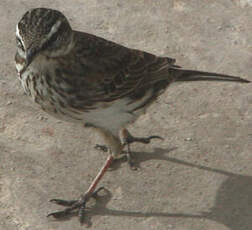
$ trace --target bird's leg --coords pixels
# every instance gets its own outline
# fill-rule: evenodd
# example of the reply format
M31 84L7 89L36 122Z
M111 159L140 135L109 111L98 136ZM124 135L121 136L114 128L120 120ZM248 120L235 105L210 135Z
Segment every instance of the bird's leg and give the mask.
M99 132L103 137L106 143L110 143L111 146L115 146L114 149L115 150L111 149L114 154L115 152L117 157L121 152L122 148L122 146L120 140L120 139L111 134L107 131L97 127L92 127ZM108 146L107 145L103 145L97 144L93 147L96 149L105 152L109 152L110 150ZM85 127L91 127L89 123L89 126L85 125Z
M66 217L70 215L73 215L73 211L78 211L78 213L81 224L84 222L84 216L85 208L87 201L92 197L96 198L97 193L103 188L99 188L99 189L95 191L97 185L105 173L112 163L114 159L121 155L122 149L123 147L119 138L111 133L105 130L96 128L98 129L103 136L108 144L110 152L110 154L102 168L100 170L96 177L93 181L88 189L85 194L81 196L78 200L70 200L70 201L58 199L53 199L50 201L59 205L66 206L68 207L62 211L51 213L47 216L52 216L57 219Z
M87 202L91 197L95 198L97 194L103 187L100 188L95 191L97 185L109 167L113 161L113 157L114 156L110 155L103 166L100 170L96 177L93 181L88 189L85 194L81 196L78 200L69 200L53 199L49 201L63 206L67 206L67 208L62 211L59 211L51 213L47 217L52 216L57 219L63 218L66 217L72 213L72 211L78 210L79 219L81 224L84 222L84 215L85 207Z
M123 156L126 156L129 166L130 164L131 169L137 169L134 166L132 159L132 153L129 145L135 142L139 142L144 144L148 144L150 143L152 139L159 139L163 140L163 138L159 136L140 137L135 137L125 128L123 128L121 133L122 135L122 148L127 147L126 151L121 152L121 156L119 156L117 155L116 159L120 159L122 155ZM109 148L105 145L98 145L98 143L95 147L95 148L104 152L108 152Z
M134 143L135 142L139 142L144 144L148 144L150 143L152 139L159 139L163 140L163 138L159 136L140 137L135 137L132 135L130 133L125 127L122 131L123 146L127 146L127 150L126 154L128 162L131 167L133 167L132 156L131 157L132 153L130 148L130 144Z

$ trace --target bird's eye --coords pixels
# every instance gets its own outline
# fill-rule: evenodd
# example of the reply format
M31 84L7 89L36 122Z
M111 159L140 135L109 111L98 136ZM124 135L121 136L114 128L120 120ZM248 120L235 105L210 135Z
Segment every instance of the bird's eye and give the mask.
M24 51L24 47L21 41L18 37L16 37L16 41L18 48L19 48L23 49L21 50Z

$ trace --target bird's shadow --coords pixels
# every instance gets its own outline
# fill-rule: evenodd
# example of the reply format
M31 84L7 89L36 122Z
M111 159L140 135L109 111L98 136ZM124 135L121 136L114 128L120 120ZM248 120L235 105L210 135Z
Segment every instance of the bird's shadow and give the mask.
M134 160L136 165L140 166L142 162L154 159L165 160L174 163L184 165L202 170L221 174L227 176L227 178L221 185L217 191L214 205L209 212L202 212L201 214L181 213L153 212L129 211L118 210L110 209L106 207L113 195L106 189L104 193L98 197L98 200L87 213L86 218L86 222L90 227L91 223L91 217L95 215L127 216L134 217L142 217L185 218L189 218L208 219L223 224L231 230L252 230L252 177L236 174L219 169L212 168L188 162L171 157L165 155L176 148L168 149L163 149L157 148L152 153L140 152L133 154L136 156Z

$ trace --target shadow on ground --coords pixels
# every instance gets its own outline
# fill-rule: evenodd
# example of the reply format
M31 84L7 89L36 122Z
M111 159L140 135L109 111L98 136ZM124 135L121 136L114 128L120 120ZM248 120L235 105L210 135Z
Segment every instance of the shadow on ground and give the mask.
M222 224L226 226L231 230L251 230L252 224L252 177L236 174L221 170L186 162L172 157L165 156L166 153L175 149L157 149L152 153L136 153L135 163L139 166L144 161L155 159L164 160L198 169L212 172L224 175L228 177L222 184L218 190L216 196L215 203L210 212L205 212L199 215L198 214L184 213L146 212L138 212L109 209L105 207L112 197L112 194L106 189L104 195L98 197L99 201L93 206L86 216L86 221L87 225L91 225L91 217L95 215L127 216L138 217L160 217L189 218L208 219Z

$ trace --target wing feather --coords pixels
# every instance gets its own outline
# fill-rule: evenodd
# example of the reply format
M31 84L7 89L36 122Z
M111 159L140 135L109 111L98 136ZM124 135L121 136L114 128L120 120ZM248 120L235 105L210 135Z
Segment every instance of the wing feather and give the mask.
M112 102L118 99L126 96L130 96L142 88L150 87L154 83L167 77L169 66L174 66L175 59L164 57L158 57L152 54L134 49L130 49L118 44L90 34L75 31L76 46L71 53L72 57L67 58L73 62L68 64L76 67L70 74L69 71L68 66L65 66L62 60L61 67L57 70L61 72L61 79L72 77L75 83L72 87L78 100L76 107L81 108L87 107L91 108L96 102ZM84 102L89 101L89 106Z

